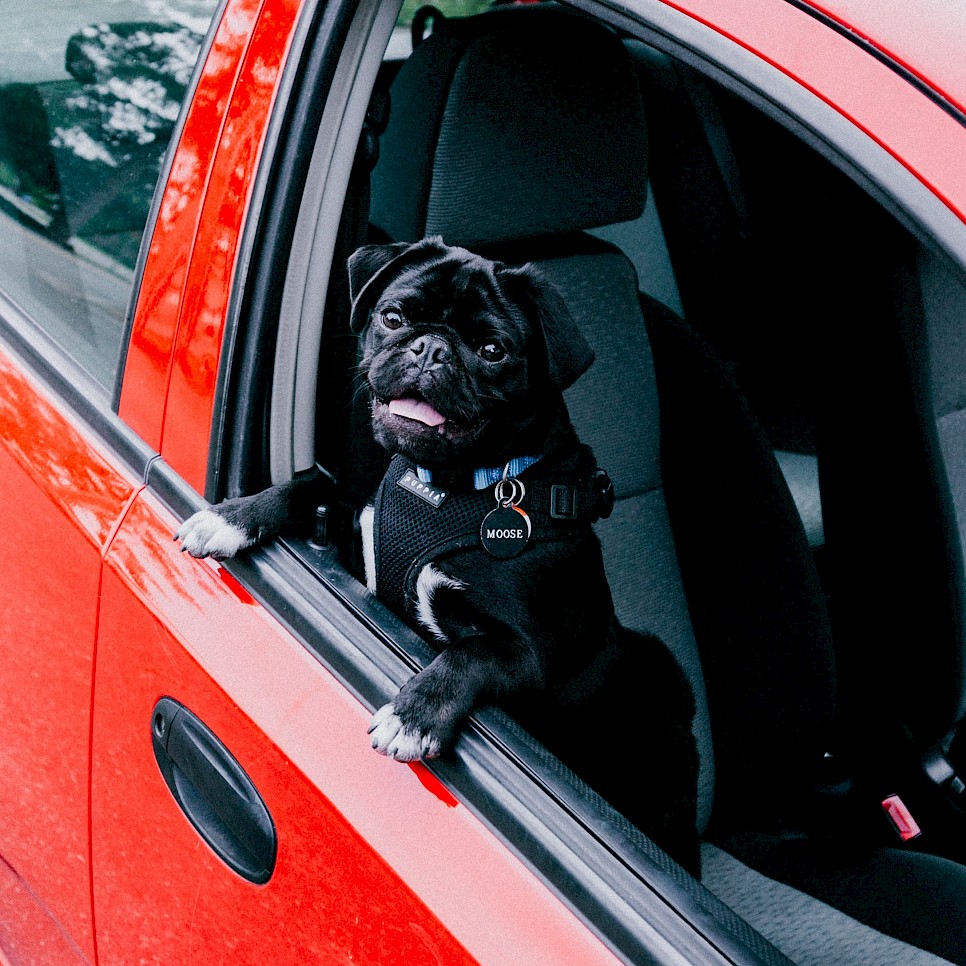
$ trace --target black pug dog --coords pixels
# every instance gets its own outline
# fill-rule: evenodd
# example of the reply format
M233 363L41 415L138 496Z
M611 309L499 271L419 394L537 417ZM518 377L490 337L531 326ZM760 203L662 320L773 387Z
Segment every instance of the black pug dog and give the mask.
M366 582L370 590L439 648L438 656L374 715L370 729L375 750L403 761L436 757L449 748L472 710L492 702L503 707L643 831L692 871L697 871L696 805L697 753L691 727L695 702L680 666L657 638L625 630L617 621L593 521L610 512L614 496L608 479L573 430L561 392L589 368L594 356L557 292L531 266L508 267L431 238L418 243L362 247L350 258L351 329L363 336L361 374L371 400L373 434L392 459L374 498L358 515ZM190 554L224 558L275 536L326 500L317 481L297 481L225 503L189 517L176 536Z

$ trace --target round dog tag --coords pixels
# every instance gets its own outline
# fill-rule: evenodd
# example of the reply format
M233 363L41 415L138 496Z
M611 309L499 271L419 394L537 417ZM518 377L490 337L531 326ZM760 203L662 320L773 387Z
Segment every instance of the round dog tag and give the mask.
M487 514L482 521L480 533L481 542L486 551L496 558L507 559L517 556L524 550L530 537L532 526L529 516L519 507L512 505L501 505Z

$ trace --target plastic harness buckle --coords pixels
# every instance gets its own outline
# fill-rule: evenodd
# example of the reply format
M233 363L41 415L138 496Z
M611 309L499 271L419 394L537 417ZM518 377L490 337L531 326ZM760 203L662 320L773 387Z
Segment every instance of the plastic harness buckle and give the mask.
M597 468L592 475L589 487L566 484L555 484L550 487L550 515L553 520L570 521L586 520L592 523L599 519L609 517L614 507L615 499L613 485L608 475L603 469Z

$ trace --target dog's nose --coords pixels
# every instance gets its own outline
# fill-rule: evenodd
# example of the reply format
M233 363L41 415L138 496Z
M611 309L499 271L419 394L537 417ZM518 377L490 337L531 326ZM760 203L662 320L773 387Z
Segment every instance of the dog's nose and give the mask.
M416 357L420 359L424 367L428 365L438 365L447 361L451 351L449 344L443 339L426 333L414 340L410 345L410 350Z

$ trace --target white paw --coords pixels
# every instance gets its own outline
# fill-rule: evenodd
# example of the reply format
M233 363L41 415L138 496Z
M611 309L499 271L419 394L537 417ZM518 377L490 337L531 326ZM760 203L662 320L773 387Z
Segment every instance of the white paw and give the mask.
M182 549L194 557L203 557L210 556L216 559L226 559L234 556L242 550L254 544L255 540L249 537L243 529L227 521L215 511L206 509L196 513L185 521L175 535L175 539L182 542Z
M385 705L374 714L368 732L372 737L372 747L381 754L404 762L438 757L441 751L441 743L435 736L407 728L395 712L393 704Z

